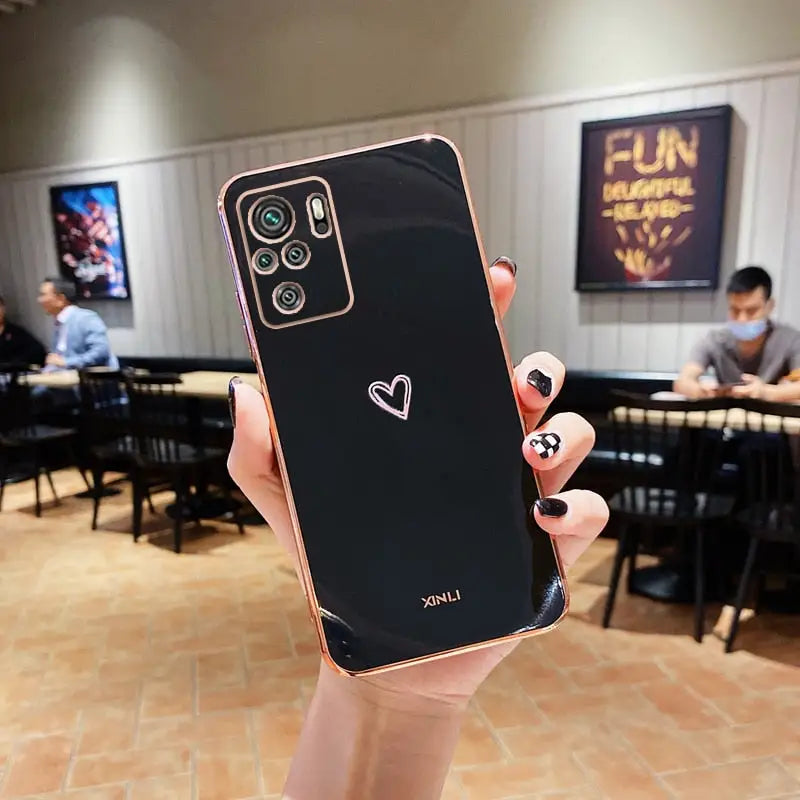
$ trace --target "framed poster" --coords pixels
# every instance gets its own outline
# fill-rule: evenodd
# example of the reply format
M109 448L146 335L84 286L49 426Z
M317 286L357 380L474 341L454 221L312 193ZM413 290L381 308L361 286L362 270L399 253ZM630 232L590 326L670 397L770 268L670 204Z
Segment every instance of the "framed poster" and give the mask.
M582 127L582 144L578 244L575 288L579 291L608 291L656 289L717 289L732 115L732 107L723 106L587 123Z
M100 299L130 299L126 256L117 181L87 184L50 187L51 206L60 274L75 282L79 297L85 300Z

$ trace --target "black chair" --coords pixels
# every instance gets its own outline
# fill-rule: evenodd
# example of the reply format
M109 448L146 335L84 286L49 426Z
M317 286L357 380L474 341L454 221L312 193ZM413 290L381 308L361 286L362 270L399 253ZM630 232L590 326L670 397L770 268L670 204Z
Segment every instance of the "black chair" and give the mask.
M800 578L800 405L777 403L746 399L739 404L746 413L744 424L747 435L742 450L745 496L744 507L735 517L749 535L749 543L736 594L733 619L725 644L725 652L731 652L738 630L740 614L755 579L759 579L755 606L766 572L783 574L789 577Z
M192 488L200 484L205 485L209 477L217 477L240 534L245 532L238 513L238 504L233 502L226 476L227 451L220 448L209 448L198 442L185 409L184 399L176 393L176 387L181 381L179 376L172 374L150 374L145 376L125 374L125 383L130 404L135 453L130 473L133 485L133 524L135 542L140 537L142 525L142 500L149 487L166 482L175 493L175 503L172 513L174 520L174 551L181 552L185 510L199 523Z
M9 477L9 470L13 462L17 473L33 479L35 488L35 515L41 517L40 476L44 473L56 503L61 503L54 486L47 459L53 446L59 444L65 448L71 464L76 464L72 442L77 432L75 428L61 427L38 423L34 415L30 387L23 376L26 369L11 365L3 365L0 369L0 506L1 510L5 485ZM85 475L79 470L85 482Z
M103 497L114 491L106 490L103 482L105 473L110 471L124 474L128 479L136 450L131 424L130 406L122 371L86 369L79 372L81 407L80 439L93 478L91 495L93 500L92 530L96 530L100 503ZM146 496L151 513L155 511L148 490Z
M721 471L726 415L732 403L723 399L697 400L660 400L624 392L613 392L617 407L612 413L615 460L614 468L625 484L610 500L611 516L618 528L618 541L603 618L603 627L609 627L623 563L628 559L628 592L632 590L637 555L643 543L653 543L655 532L669 532L672 544L677 531L679 546L686 548L689 533L694 536L693 571L695 614L695 640L702 641L705 619L705 557L706 535L712 525L726 519L734 506L734 497L716 492Z

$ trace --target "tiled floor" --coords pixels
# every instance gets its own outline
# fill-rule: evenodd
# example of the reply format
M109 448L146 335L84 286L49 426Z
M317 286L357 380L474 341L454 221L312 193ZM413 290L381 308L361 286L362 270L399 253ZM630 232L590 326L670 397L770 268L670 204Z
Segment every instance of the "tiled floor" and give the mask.
M35 520L29 484L9 487L0 526L0 798L70 798L74 800L230 800L278 797L317 669L316 643L291 569L266 528L251 528L243 539L226 525L191 540L180 557L169 551L170 537L132 544L126 494L103 502L100 531L89 531L90 501L70 497ZM712 635L700 647L690 639L690 610L621 597L612 630L603 631L598 624L613 544L600 540L572 575L573 612L555 633L524 643L488 680L471 707L445 794L447 800L570 798L737 800L741 798L800 798L800 620L765 616L744 626L740 651L727 657ZM58 474L57 485L64 494L82 488L71 474ZM164 525L164 518L149 522L153 531Z

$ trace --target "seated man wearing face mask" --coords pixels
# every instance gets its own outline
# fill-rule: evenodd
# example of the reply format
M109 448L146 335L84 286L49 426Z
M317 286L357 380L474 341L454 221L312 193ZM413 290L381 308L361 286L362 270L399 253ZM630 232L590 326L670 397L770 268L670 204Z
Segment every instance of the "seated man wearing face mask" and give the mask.
M770 316L774 308L771 277L762 267L748 266L737 271L731 276L727 289L729 316L726 328L711 331L696 344L674 384L675 391L691 398L709 397L721 393L776 402L800 401L800 382L778 382L800 367L800 331L784 324L771 321ZM709 367L714 367L718 387L699 380Z
M735 272L730 278L727 289L729 319L725 328L713 330L694 346L688 360L674 384L674 390L691 398L702 398L721 394L780 402L800 401L800 381L781 381L800 367L800 332L787 325L770 321L770 315L774 308L771 277L762 267L749 266ZM714 634L723 639L727 637L734 614L734 607L726 604L714 628ZM741 434L729 443L731 457L742 464L747 457L747 434ZM712 366L716 375L716 385L698 380ZM742 622L755 615L751 609L743 609ZM744 497L744 487L736 496ZM743 563L744 552L739 555Z

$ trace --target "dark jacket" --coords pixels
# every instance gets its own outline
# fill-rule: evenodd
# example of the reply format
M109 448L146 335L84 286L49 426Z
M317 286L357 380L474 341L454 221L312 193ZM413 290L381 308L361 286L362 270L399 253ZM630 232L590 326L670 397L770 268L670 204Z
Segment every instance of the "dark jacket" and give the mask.
M24 328L7 321L3 330L0 334L0 364L31 365L44 365L46 351L42 343Z

